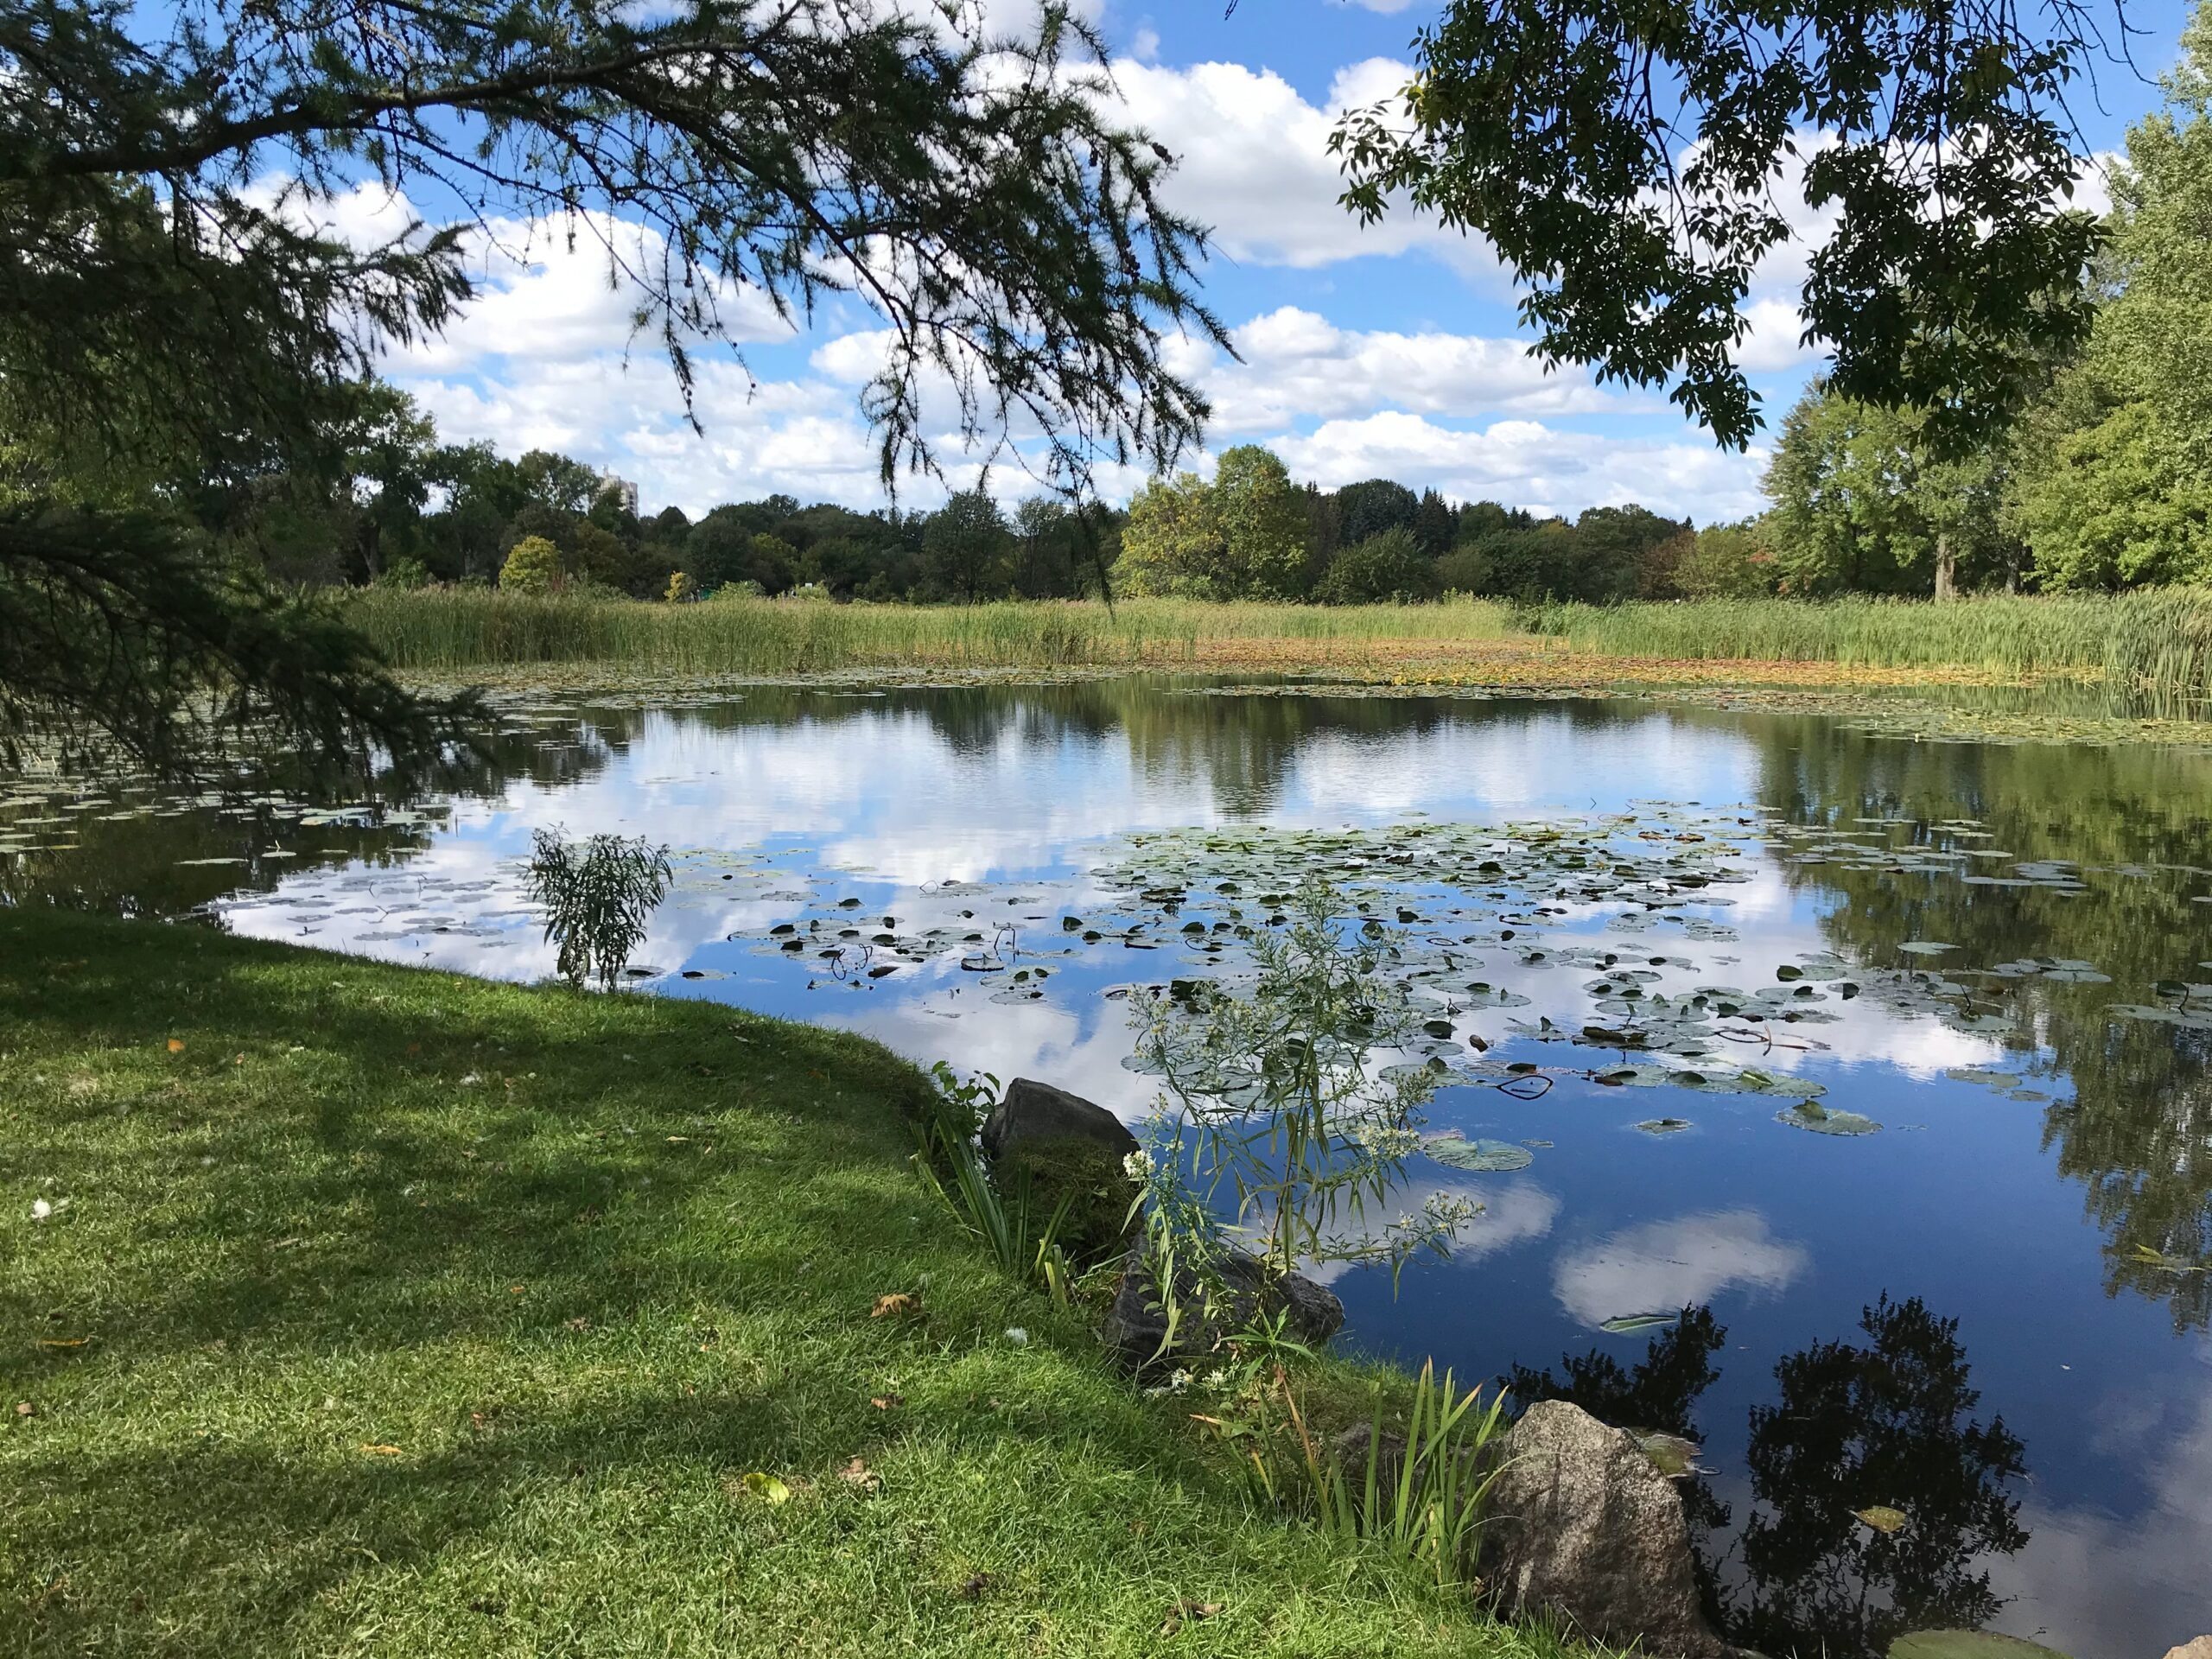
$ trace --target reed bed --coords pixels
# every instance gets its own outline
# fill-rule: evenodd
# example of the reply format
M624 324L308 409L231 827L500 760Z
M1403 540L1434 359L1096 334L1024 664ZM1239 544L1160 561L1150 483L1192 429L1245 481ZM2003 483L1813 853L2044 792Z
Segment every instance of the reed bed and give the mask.
M448 589L415 592L363 591L347 598L348 613L399 669L429 671L543 663L620 663L665 672L799 673L881 666L1204 666L1211 647L1284 642L1315 656L1357 659L1363 648L1383 640L1453 643L1502 639L1512 631L1505 608L1482 601L1334 608L1283 604L1134 601L1112 607L1085 601L1034 601L938 607L741 600L679 605L503 594L494 590Z
M2093 680L2162 715L2202 715L2212 704L2212 592L2170 588L2121 595L1985 596L1945 603L1878 599L1721 601L1509 608L1483 601L1344 607L1168 601L999 602L963 607L737 599L682 606L448 589L355 592L343 602L396 667L432 672L531 664L602 664L658 672L787 675L874 668L1220 668L1326 666L1416 677L1450 663L1459 673L1485 664L1510 679L1620 663L1624 679L1647 677L1662 663L1834 664L1839 669Z
M1886 668L1972 669L2024 677L2062 675L2101 678L2110 686L2178 708L2212 698L2212 592L2169 588L2118 595L1981 596L1945 603L1866 598L1824 601L1727 600L1600 607L1561 604L1531 609L1518 619L1529 632L1560 639L1577 651L1616 657L1765 661L1810 661Z

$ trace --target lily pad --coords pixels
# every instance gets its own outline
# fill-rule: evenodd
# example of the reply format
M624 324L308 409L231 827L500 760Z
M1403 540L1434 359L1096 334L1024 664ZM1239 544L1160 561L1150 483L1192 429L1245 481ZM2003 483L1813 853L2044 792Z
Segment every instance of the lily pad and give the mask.
M1533 1161L1533 1154L1526 1148L1510 1142L1482 1139L1470 1141L1454 1133L1427 1137L1422 1149L1432 1158L1452 1168L1472 1173L1510 1173L1528 1167Z
M1848 1111L1826 1109L1809 1099L1777 1115L1777 1122L1822 1135L1839 1136L1859 1135L1876 1132L1882 1126L1870 1118Z

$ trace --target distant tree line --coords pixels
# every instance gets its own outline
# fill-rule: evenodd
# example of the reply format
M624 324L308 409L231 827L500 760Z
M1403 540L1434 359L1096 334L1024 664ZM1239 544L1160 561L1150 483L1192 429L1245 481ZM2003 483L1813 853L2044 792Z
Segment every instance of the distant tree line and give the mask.
M618 482L577 459L538 449L509 460L486 445L445 446L404 392L372 383L361 389L347 475L334 487L276 477L233 522L233 536L280 581L315 585L493 583L516 590L653 598L806 593L839 601L956 602L1095 595L1103 582L1116 594L1357 603L1424 601L1452 592L1526 601L1669 598L1697 592L1699 538L1690 524L1635 505L1591 508L1570 521L1484 501L1462 505L1380 478L1330 489L1294 483L1276 455L1254 445L1225 450L1211 480L1185 472L1147 483L1125 511L1036 495L1008 507L980 488L954 493L933 511L857 510L780 494L715 506L695 519L673 505L640 516Z

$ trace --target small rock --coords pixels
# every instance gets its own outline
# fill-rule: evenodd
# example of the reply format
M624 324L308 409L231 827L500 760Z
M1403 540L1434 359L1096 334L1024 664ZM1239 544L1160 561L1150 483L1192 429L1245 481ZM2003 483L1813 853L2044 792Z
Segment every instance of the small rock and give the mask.
M1737 1653L1710 1630L1701 1613L1681 1502L1675 1488L1628 1433L1607 1427L1571 1402L1551 1401L1532 1405L1501 1442L1505 1462L1492 1491L1484 1573L1508 1613L1522 1617L1543 1610L1566 1620L1585 1639L1673 1659L1726 1659Z
M1068 1091L1036 1080L1016 1077L1010 1084L981 1128L980 1138L985 1154L995 1160L1029 1141L1078 1140L1095 1142L1117 1161L1140 1148L1135 1135L1110 1111Z
M1201 1318L1195 1308L1198 1288L1195 1276L1185 1270L1176 1289L1187 1311L1171 1347L1160 1351L1167 1332L1167 1316L1140 1242L1129 1250L1119 1289L1102 1331L1102 1338L1131 1371L1204 1357L1224 1337L1251 1325L1259 1313L1287 1310L1286 1333L1312 1347L1325 1343L1344 1324L1343 1303L1323 1286L1294 1272L1287 1274L1262 1298L1267 1276L1262 1262L1247 1253L1233 1252L1222 1265L1231 1300L1211 1322Z

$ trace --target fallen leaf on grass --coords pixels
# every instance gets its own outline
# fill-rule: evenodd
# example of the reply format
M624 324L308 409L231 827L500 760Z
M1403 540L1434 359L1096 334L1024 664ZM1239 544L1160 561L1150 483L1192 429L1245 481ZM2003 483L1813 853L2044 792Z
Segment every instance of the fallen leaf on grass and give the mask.
M994 1576L987 1573L978 1573L965 1581L957 1592L962 1599L972 1602L979 1600L996 1583Z
M772 1505L779 1505L788 1502L791 1495L790 1488L783 1481L770 1474L757 1471L747 1473L742 1478L741 1485L746 1492Z
M840 1478L849 1487L857 1491L872 1494L880 1490L882 1484L880 1477L868 1466L862 1458L855 1455L840 1471Z
M1216 1602L1199 1602L1185 1600L1177 1604L1169 1612L1157 1633L1162 1637L1172 1637L1179 1632L1185 1622L1196 1622L1211 1618L1222 1611L1223 1604Z
M37 1408L34 1403L29 1402L18 1402L14 1408L15 1415L20 1418L28 1418L36 1414Z
M904 1395L897 1393L893 1393L871 1397L871 1406L880 1411L887 1411L900 1408L906 1403Z
M181 1053L185 1049L185 1044L181 1039L171 1038L167 1040L167 1052L172 1054Z
M386 1457L395 1457L404 1455L403 1449L397 1445L376 1443L364 1443L360 1449L366 1455Z
M880 1318L903 1315L917 1311L918 1305L918 1297L908 1293L893 1293L879 1295L872 1307L870 1318Z
M84 1347L91 1339L88 1336L68 1338L49 1338L37 1339L35 1346L50 1351L68 1351Z

